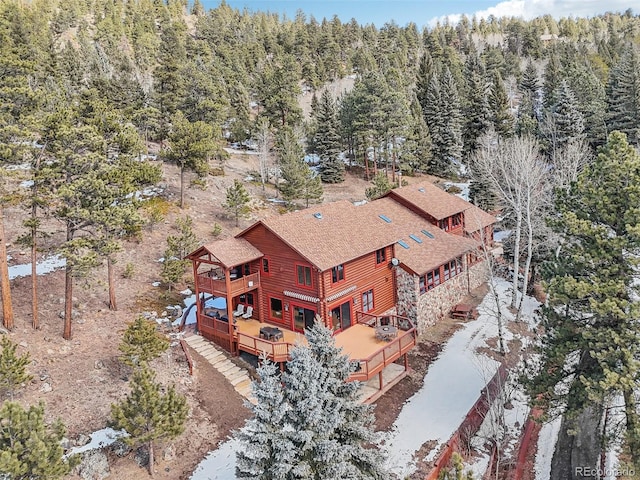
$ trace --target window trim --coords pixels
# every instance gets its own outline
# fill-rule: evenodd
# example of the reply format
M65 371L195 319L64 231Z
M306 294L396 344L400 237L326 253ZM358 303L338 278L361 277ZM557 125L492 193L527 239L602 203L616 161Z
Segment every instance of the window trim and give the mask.
M333 285L345 282L346 278L344 262L331 268L331 284ZM341 267L342 278L340 279L338 274L341 272L337 268ZM334 271L336 274L336 280L334 280Z
M284 302L283 298L269 295L268 298L268 318L273 321L279 323L284 323L285 321L285 315ZM279 300L281 303L282 308L281 312L281 317L279 318L275 316L272 315L272 311L273 311L271 303L272 300Z
M333 319L332 312L334 309L339 308L344 304L349 303L349 307L351 316L351 325L347 328L350 328L357 323L355 314L353 297L348 300L343 299L345 298L340 298L332 303L327 305L327 318L332 322L331 330L333 335L345 331L340 323L340 328L336 329L333 323Z
M271 276L271 266L270 257L266 255L261 258L260 263L260 271L261 275L266 276L266 277ZM264 266L265 266L264 262L266 261L267 266L267 270L265 272Z
M375 311L375 297L374 288L372 287L367 290L362 292L360 298L361 296L361 310L363 313L367 313ZM364 295L370 292L371 292L371 308L365 310L365 302Z
M315 284L313 276L313 269L311 265L303 263L299 263L295 262L295 283L298 287L307 289L311 289L311 290L315 288ZM299 283L299 279L298 270L301 266L304 270L304 268L308 268L310 273L310 279L311 283L309 286L305 283Z
M375 253L376 257L376 268L379 268L386 265L387 260L386 259L386 253L387 247L382 247L384 248L377 249ZM382 252L382 260L379 261L379 253Z
M289 307L291 315L290 322L290 326L291 330L301 333L305 330L300 330L296 329L295 320L295 309L298 308L309 310L315 312L314 319L315 323L315 317L319 314L318 307L312 308L303 304L299 303L290 302L290 306Z

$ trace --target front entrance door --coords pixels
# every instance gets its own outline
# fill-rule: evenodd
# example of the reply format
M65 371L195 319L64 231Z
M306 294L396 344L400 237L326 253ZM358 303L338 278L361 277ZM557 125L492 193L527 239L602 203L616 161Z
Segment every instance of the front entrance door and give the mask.
M294 330L296 331L303 332L305 328L309 328L314 324L316 312L315 310L293 305Z
M352 322L351 317L351 302L349 301L331 309L331 313L333 326L334 331L343 330L351 326Z

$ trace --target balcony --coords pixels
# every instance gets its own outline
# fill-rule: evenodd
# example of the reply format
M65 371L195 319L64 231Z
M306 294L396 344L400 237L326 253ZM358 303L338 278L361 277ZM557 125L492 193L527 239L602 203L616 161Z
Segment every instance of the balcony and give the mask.
M212 294L216 296L227 296L228 292L233 297L252 290L260 286L260 276L258 272L238 278L230 280L230 290L227 292L226 282L224 278L220 278L212 277L206 274L197 274L197 287L200 292Z

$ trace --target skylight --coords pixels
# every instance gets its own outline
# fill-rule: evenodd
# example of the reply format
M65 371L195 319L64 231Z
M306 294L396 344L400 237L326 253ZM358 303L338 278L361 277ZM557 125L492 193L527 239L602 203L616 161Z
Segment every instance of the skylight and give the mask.
M380 214L379 217L380 218L387 223L392 223L392 220L388 217L384 215Z
M418 236L414 234L410 234L409 237L416 242L420 244L421 243L423 243L421 239Z
M423 193L425 192L425 189L422 187L421 186L418 190Z
M397 243L403 247L403 248L408 249L410 248L408 244L404 241L403 240L399 240Z
M433 234L432 234L428 231L423 229L423 230L420 231L426 236L431 239L433 239L435 238Z
M323 217L322 213L318 212L316 213L314 213L313 216L317 219L322 219Z

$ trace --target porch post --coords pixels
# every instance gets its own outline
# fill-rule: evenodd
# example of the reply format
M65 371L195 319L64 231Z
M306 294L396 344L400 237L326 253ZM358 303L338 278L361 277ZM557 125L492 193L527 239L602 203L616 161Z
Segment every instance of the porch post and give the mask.
M227 312L228 325L229 345L229 349L231 353L236 354L234 346L233 337L233 311L231 291L230 269L225 266L225 284Z
M199 303L200 299L200 293L198 283L197 273L200 263L199 259L192 259L192 262L194 278L195 301L196 305L196 332L201 332L200 323L200 317L201 307ZM185 325L182 326L182 329L186 328L186 317L185 319Z
M382 390L383 388L383 371L381 370L378 375L379 377L379 389Z

